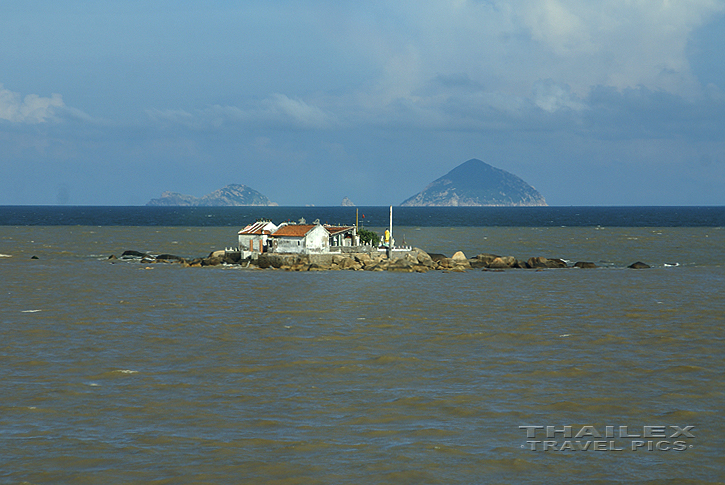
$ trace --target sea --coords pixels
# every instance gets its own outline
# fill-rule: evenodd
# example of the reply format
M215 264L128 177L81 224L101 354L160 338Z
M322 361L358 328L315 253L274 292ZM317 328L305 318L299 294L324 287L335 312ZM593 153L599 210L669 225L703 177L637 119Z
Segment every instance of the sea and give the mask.
M228 266L192 268L119 259L124 250L198 257L236 245L238 230L257 219L359 224L380 233L389 225L390 207L242 207L220 208L0 206L0 484L535 484L566 483L723 484L725 475L725 207L588 207L392 208L395 242L446 255L490 253L524 260L535 256L596 263L597 268L411 273L352 271L295 272ZM647 263L648 269L628 269L633 262Z

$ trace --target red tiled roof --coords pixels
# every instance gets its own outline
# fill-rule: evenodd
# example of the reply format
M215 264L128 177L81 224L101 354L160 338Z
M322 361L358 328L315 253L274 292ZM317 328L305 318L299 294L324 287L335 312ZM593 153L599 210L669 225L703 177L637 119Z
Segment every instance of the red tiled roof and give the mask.
M301 224L290 224L281 227L271 235L275 236L298 237L303 237L311 231L317 225Z

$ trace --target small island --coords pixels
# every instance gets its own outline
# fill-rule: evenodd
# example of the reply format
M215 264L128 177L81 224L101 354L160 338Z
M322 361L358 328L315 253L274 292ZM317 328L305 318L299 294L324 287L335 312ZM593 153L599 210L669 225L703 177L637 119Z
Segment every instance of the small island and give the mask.
M393 253L393 257L389 257L385 251L380 251L376 249L359 252L333 252L325 254L264 253L255 258L241 258L241 252L231 249L215 251L204 257L188 259L168 254L153 255L132 250L125 251L119 259L137 261L144 264L175 263L187 268L202 267L234 266L252 270L321 271L351 270L356 271L383 271L416 273L425 273L429 271L460 272L475 270L500 272L511 269L523 270L527 269L539 271L549 269L576 268L580 269L599 268L594 262L577 262L572 265L560 258L532 257L525 260L514 257L483 253L468 259L462 251L455 252L451 257L441 254L428 253L418 248L411 248ZM650 268L646 263L637 262L627 267L634 269ZM113 255L108 258L114 262L118 259Z
M399 205L403 206L426 207L439 206L547 206L544 197L533 187L517 176L492 166L478 159L471 159L456 167L445 175L435 180L417 194L410 197ZM168 191L163 192L160 198L151 199L146 205L153 206L209 207L214 206L278 206L267 197L246 185L230 184L222 188L199 198L189 195ZM340 205L347 207L356 206L346 195Z
M427 186L424 190L402 202L401 206L546 206L547 204L543 196L533 187L517 176L503 170L494 167L478 159L471 159L458 166L445 175L437 179Z
M253 189L247 186L238 184L229 184L229 185L208 194L200 198L169 191L163 192L160 198L150 200L146 205L149 206L192 206L209 207L214 206L276 206L277 204L271 201L268 197Z
M124 251L120 259L139 261L146 264L161 263L177 263L184 267L203 267L227 265L238 266L248 269L278 269L292 271L357 270L372 271L414 272L423 273L433 270L449 272L463 272L476 269L487 271L503 271L507 269L532 269L537 270L567 268L589 269L598 267L594 262L580 261L570 266L563 258L535 256L527 259L483 253L469 259L462 251L455 252L451 257L441 254L429 253L419 248L407 246L396 246L392 233L392 224L383 236L356 226L332 226L315 221L311 225L302 219L296 223L284 222L278 225L271 221L262 219L248 225L238 232L238 247L214 251L205 257L185 258L169 254L154 255L131 250ZM628 267L635 269L649 268L645 263L637 262ZM116 257L112 255L109 259L115 261Z

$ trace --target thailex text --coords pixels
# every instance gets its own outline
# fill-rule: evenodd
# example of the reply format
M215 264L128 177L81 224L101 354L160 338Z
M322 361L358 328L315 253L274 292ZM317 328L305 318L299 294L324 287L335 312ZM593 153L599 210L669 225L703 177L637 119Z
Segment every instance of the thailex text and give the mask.
M663 425L645 426L632 429L628 426L609 426L599 427L588 425L579 427L569 426L532 426L519 426L520 430L525 431L527 440L520 447L531 451L682 451L695 447L691 442L695 437L692 425L684 426Z

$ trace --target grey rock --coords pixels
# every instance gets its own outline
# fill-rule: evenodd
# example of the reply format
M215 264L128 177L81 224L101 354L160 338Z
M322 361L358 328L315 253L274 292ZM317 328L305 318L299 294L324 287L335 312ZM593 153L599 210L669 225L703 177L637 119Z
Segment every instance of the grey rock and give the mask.
M638 261L628 266L628 268L637 269L646 269L651 267L645 263Z

